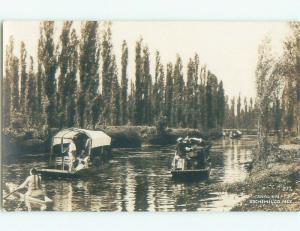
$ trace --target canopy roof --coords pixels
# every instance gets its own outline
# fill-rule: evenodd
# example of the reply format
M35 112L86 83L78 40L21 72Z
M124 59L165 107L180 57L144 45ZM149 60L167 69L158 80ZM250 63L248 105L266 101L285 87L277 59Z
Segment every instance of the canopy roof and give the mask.
M79 133L84 134L88 136L91 140L91 148L93 148L101 146L106 146L111 144L111 137L101 131L94 131L85 129L73 128L67 128L69 129L64 129L58 132L53 138L53 142L52 144L53 146L58 144L65 143L70 143L76 135L81 134Z

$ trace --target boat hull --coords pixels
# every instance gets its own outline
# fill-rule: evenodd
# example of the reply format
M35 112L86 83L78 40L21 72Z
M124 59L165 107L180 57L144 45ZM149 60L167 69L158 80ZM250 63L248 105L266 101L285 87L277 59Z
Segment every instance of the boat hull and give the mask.
M73 171L54 169L49 168L47 169L37 169L37 172L43 176L43 177L52 178L70 178L87 177L96 175L109 166L109 163L108 163L106 164L105 164L100 168L93 167L89 168L82 169L78 171Z
M184 170L173 170L171 171L172 177L175 180L194 181L197 180L206 180L209 178L210 172L210 167L209 167L202 169Z
M75 178L79 176L79 175L74 172L70 172L65 170L47 169L39 169L36 171L44 177L48 177L63 178Z
M51 208L53 205L53 201L49 198L46 196L44 196L44 200L28 196L27 196L24 194L16 192L16 193L12 194L17 197L22 201L24 201L30 204L30 207L33 209L38 209L45 210Z

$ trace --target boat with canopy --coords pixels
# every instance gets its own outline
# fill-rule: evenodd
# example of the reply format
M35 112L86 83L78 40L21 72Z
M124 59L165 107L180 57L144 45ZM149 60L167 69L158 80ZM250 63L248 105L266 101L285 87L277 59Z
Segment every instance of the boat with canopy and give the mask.
M68 128L60 131L52 138L51 149L48 168L44 168L36 170L42 175L45 176L73 177L97 173L107 165L111 159L111 137L102 131L98 131L75 128ZM71 156L70 154L70 150L71 144L75 147Z
M188 138L188 137L184 139L180 138L177 141L177 146L173 160L171 173L174 180L182 180L186 181L203 180L208 179L210 172L210 164L208 160L209 151L212 145L211 143L204 140L200 138Z

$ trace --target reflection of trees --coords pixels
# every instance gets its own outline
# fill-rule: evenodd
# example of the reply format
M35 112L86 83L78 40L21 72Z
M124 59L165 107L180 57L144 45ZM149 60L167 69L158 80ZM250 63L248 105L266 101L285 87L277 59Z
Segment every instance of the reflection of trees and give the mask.
M125 205L126 206L122 207L122 211L130 211L128 212L134 211L135 205L135 186L136 184L135 173L134 169L129 161L126 161L127 166L126 171L125 187L124 189L126 190L121 190L125 193L124 197L125 201Z
M162 173L170 163L170 156L156 156L158 150L143 150L137 157L125 159L124 163L121 163L124 168L125 180L124 178L119 191L121 195L120 198L122 211L146 211L163 210L173 208L173 201L170 177L161 177Z
M173 187L175 202L174 201L176 211L197 211L199 207L200 208L207 205L207 202L199 202L205 199L205 201L210 197L208 190L204 183L198 182L194 182L196 183L186 184L185 183L179 184L174 184Z
M149 205L148 202L148 189L149 191L148 185L149 185L148 181L148 177L149 171L144 171L153 168L153 166L156 166L154 160L152 163L152 159L151 157L151 162L149 162L148 153L147 154L146 152L141 154L140 158L137 158L132 162L134 167L135 171L137 174L135 177L136 182L135 187L135 203L134 210L137 211L145 211L147 210Z
M247 158L248 160L249 153L247 149L247 145L248 141L242 140L237 140L231 139L233 140L229 140L229 143L223 154L225 162L224 163L224 176L222 177L224 182L233 182L237 181L242 180L246 177L247 173L245 169L244 168L244 163Z
M90 200L91 208L86 209L88 210L97 211L116 211L117 209L117 202L116 204L118 191L117 190L117 186L119 183L118 178L119 176L113 173L110 169L106 169L105 171L101 172L101 174L88 183L88 191L89 193L85 199L85 201L86 201ZM119 173L119 171L116 172Z
M148 208L148 202L147 198L148 190L148 184L147 177L145 176L138 176L136 177L135 194L135 205L134 210L137 211L146 211Z
M153 169L150 169L149 172L150 178L149 176L148 179L148 191L147 195L148 195L147 199L148 203L148 207L147 210L150 211L155 211L155 207L156 209L158 204L157 201L157 189L156 191L157 184L155 182L157 178L155 177L150 177L153 176L154 174L154 173Z
M56 182L52 182L58 187L55 187L55 193L53 196L53 201L54 199L56 209L60 211L72 211L72 203L73 189L71 183L72 182L60 181L59 180L59 184L57 184L57 180Z

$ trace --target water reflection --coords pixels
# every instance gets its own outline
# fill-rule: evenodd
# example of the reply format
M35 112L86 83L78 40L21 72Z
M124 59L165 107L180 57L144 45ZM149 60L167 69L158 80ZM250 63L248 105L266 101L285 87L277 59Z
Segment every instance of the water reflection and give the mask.
M170 168L173 155L174 146L164 147L146 146L139 149L135 149L119 151L114 151L114 157L110 168L90 178L63 180L59 180L43 179L43 185L48 196L54 200L54 205L52 209L58 211L202 211L213 210L224 211L228 210L235 204L243 198L239 195L228 194L223 192L211 192L209 186L217 182L223 182L230 183L244 180L247 175L245 164L251 160L251 150L255 143L254 137L245 137L240 140L233 140L227 139L215 141L211 151L210 158L212 169L210 179L206 182L182 183L179 184L171 181ZM4 182L12 182L18 184L24 180L30 168L36 166L46 166L47 158L43 155L38 156L30 156L14 159L9 159L5 160L3 171ZM13 210L12 205L6 202L6 210Z

